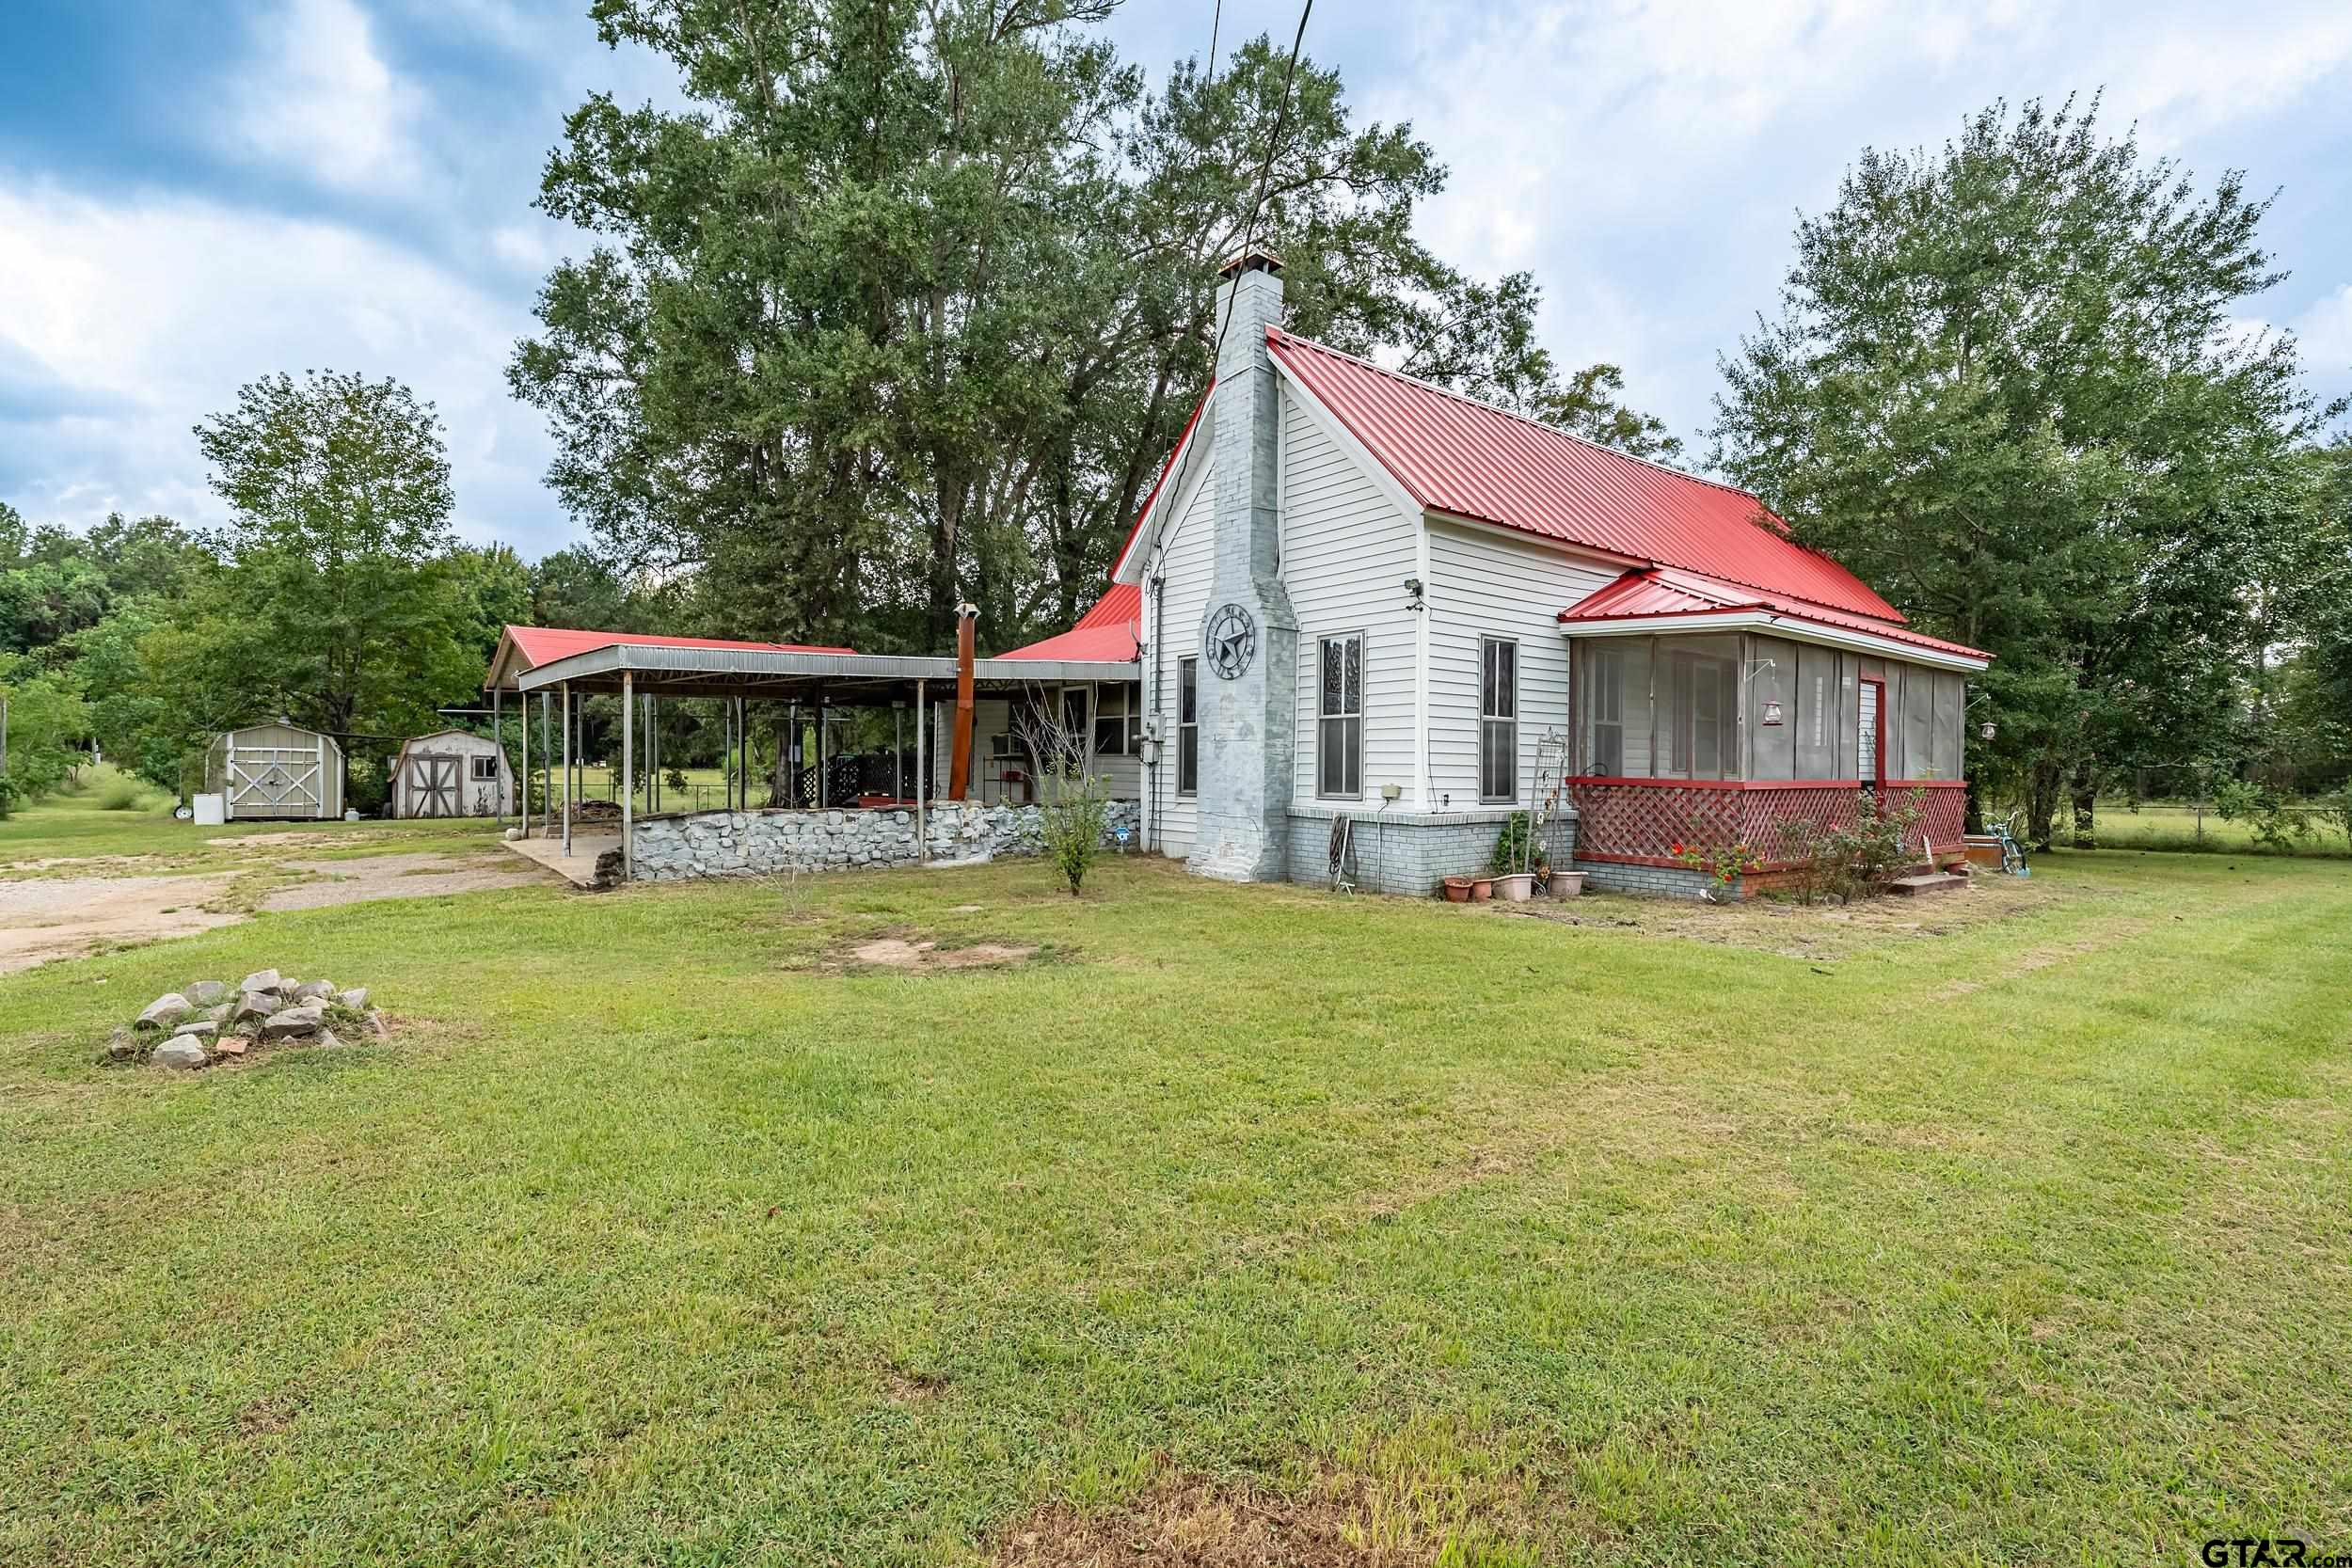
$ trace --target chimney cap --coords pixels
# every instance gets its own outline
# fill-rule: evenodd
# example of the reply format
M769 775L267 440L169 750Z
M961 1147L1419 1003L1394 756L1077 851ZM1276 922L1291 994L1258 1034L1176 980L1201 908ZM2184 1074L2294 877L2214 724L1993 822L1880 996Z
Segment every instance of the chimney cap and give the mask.
M1262 271L1279 276L1284 263L1279 256L1265 248L1253 246L1228 259L1219 268L1219 277L1231 279L1245 272Z

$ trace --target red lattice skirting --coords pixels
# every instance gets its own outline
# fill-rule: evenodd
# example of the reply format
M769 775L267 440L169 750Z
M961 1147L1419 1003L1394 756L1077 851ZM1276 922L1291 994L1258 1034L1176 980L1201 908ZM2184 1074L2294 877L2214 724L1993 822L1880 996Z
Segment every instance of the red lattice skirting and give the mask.
M1795 863L1786 856L1784 832L1790 824L1805 823L1820 832L1851 825L1862 787L1854 781L1685 781L1593 778L1570 781L1570 792L1578 816L1576 852L1578 859L1661 866L1675 866L1674 845L1708 850L1744 843L1763 858L1767 871ZM1921 835L1938 845L1957 845L1962 837L1965 808L1965 786L1958 781L1892 782L1882 787L1894 797L1917 789L1922 797Z

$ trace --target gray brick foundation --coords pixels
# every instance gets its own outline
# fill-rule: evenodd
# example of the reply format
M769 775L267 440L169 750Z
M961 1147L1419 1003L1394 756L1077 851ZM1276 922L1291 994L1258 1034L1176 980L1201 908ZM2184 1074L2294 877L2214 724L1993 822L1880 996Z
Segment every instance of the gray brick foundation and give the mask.
M1585 874L1587 887L1622 893L1694 899L1701 898L1713 882L1709 875L1685 866L1665 867L1597 861L1578 861L1574 868ZM1739 896L1739 883L1734 884L1733 896Z
M1308 886L1328 886L1328 847L1334 816L1343 811L1352 817L1353 876L1359 891L1422 896L1435 892L1445 876L1478 874L1486 871L1498 838L1514 810L1508 807L1434 813L1406 812L1392 806L1383 814L1375 802L1371 810L1349 806L1293 806L1289 812L1288 879ZM1566 814L1547 831L1547 847L1555 865L1565 865L1573 854L1576 828L1574 816Z

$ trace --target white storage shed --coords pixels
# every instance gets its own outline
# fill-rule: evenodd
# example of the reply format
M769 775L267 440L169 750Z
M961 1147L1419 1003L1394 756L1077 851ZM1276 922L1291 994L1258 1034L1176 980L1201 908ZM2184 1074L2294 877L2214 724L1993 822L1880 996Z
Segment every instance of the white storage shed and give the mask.
M217 736L206 753L205 792L222 795L226 820L340 818L343 811L343 750L331 736L280 721L242 727Z
M516 812L513 771L496 740L454 728L405 740L392 767L389 800L391 816L403 817L504 816Z

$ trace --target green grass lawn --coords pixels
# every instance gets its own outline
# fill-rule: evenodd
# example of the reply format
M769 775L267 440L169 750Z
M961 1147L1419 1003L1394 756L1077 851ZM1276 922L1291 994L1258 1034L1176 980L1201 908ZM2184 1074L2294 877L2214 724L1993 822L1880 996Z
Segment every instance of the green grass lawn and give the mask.
M2257 843L2252 823L2248 819L2224 820L2209 805L2201 815L2194 806L2144 801L2137 811L2121 801L2101 803L2094 816L2095 832L2102 847L2182 850L2256 851ZM2295 843L2295 853L2344 856L2352 850L2343 831L2328 821L2317 808L2306 808L2302 814L2312 826L2312 833ZM2062 841L2071 832L2071 817L2062 810L2057 828Z
M136 810L109 810L103 804L106 784L115 773L100 768L79 791L62 792L24 807L0 824L0 877L105 875L112 871L203 870L250 863L281 854L326 860L385 853L457 852L494 847L499 826L490 819L239 822L205 827L172 817L172 801L159 793L147 797Z
M1858 918L1586 901L1573 925L1478 908L1204 884L1162 864L1113 865L1073 902L1030 864L582 895L539 889L294 913L0 981L0 1562L1041 1562L1083 1529L1140 1541L1183 1511L1193 1539L1322 1518L1368 1562L2186 1562L2208 1536L2282 1534L2352 1552L2352 864L2318 860L2055 854L2032 879ZM401 1024L394 1041L184 1076L90 1065L107 1027L167 987L265 965L370 986ZM1037 946L1024 966L913 974L856 963L850 947L882 934Z

